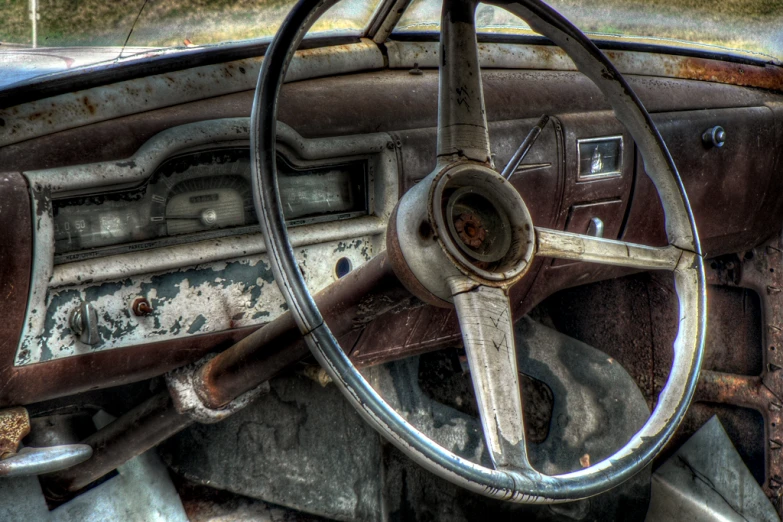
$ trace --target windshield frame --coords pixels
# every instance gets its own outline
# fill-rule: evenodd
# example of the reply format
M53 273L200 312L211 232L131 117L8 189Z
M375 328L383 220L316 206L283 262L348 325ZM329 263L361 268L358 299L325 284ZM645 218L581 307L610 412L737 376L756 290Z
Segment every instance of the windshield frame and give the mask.
M142 53L137 53L112 60L41 75L0 87L0 109L61 94L148 76L247 58L263 57L272 38L265 38L181 48L154 48ZM395 28L413 0L381 0L362 32L352 33L341 31L333 33L319 33L305 38L300 48L307 49L356 43L369 38L382 48L386 40L431 42L439 40L439 31L395 32ZM737 50L679 41L661 40L653 43L648 39L594 34L590 39L602 50L632 51L709 59L755 66L781 66L780 62L769 56L746 53ZM523 45L556 45L541 35L480 32L477 36L479 43L499 43Z

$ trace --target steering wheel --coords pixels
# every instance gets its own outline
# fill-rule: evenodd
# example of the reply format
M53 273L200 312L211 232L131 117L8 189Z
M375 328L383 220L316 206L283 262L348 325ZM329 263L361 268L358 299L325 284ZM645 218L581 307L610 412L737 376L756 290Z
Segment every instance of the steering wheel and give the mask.
M522 197L507 180L493 170L479 64L474 16L477 4L474 0L444 0L441 20L437 168L401 198L391 218L387 233L387 254L397 276L413 294L432 304L456 307L480 413L484 436L494 470L455 455L421 433L385 402L354 367L323 320L299 270L287 233L277 182L275 142L278 98L285 73L294 53L310 26L338 0L300 0L284 21L265 56L255 96L251 120L252 161L254 198L275 278L312 353L363 418L413 460L447 480L481 494L520 503L554 503L582 499L611 489L646 467L667 442L685 414L696 387L704 349L706 322L706 291L703 260L695 223L683 184L665 144L645 108L621 74L581 31L541 0L487 1L521 17L535 30L563 48L580 70L598 86L634 139L664 208L668 247L652 247L534 227ZM673 272L679 303L679 329L674 344L673 366L652 415L628 443L609 458L578 471L551 476L535 471L528 460L516 361L512 315L507 290L525 275L535 255Z

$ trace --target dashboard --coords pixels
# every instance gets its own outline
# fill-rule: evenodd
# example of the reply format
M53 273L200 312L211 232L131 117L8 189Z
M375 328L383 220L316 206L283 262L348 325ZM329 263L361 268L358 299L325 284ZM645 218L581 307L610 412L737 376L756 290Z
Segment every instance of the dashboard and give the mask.
M285 311L285 303L275 285L251 200L249 125L253 79L225 75L228 65L214 65L215 87L226 91L189 91L172 85L159 106L124 106L121 97L144 99L146 89L129 90L136 80L86 91L92 99L102 96L108 111L101 119L91 115L85 95L63 94L69 111L82 111L71 127L57 119L52 131L35 135L50 113L33 119L35 104L23 108L15 121L4 111L6 128L24 134L18 141L0 145L0 158L10 182L0 185L2 217L11 245L0 250L4 270L0 280L14 283L13 299L5 300L3 332L0 401L15 404L154 376L228 346ZM291 239L304 277L315 293L384 250L386 225L400 195L435 168L437 72L415 45L398 42L389 47L390 70L365 71L379 66L375 50L363 42L366 61L355 66L364 72L309 79L300 77L283 87L277 135L280 188ZM484 83L494 164L500 170L543 112L552 118L512 179L538 226L621 239L651 245L665 241L660 204L635 147L599 92L584 76L572 71L493 68L485 64ZM773 233L783 212L779 144L783 142L783 97L767 91L693 80L628 75L628 79L657 122L683 176L708 256L743 251ZM425 307L370 325L353 349L360 364L369 364L405 345L419 350L456 339L452 312ZM521 314L558 289L622 275L617 269L577 262L536 259L529 276L512 290L512 302ZM726 130L726 146L705 145L703 133L717 125ZM507 58L526 46L504 46Z
M35 232L35 249L31 301L15 364L22 366L100 351L262 324L285 312L286 306L274 282L253 204L247 117L193 123L169 129L151 138L134 155L123 160L25 172L32 189L34 211L39 217ZM398 197L396 151L387 147L391 137L383 134L327 140L307 140L281 124L278 155L279 187L286 217L304 276L316 292L373 257L383 247L386 223Z

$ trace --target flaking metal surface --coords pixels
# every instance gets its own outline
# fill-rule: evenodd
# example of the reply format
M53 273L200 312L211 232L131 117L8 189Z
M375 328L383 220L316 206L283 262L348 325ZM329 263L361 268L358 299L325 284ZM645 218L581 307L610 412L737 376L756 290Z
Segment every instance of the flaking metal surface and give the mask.
M734 262L728 268L726 263L720 263L711 271L713 283L751 288L760 296L762 312L762 356L763 364L761 374L757 376L750 376L719 372L705 372L701 379L697 395L698 400L728 404L754 409L761 413L764 423L765 480L761 487L773 502L779 514L783 514L783 313L783 240L778 236L747 252L740 261Z
M159 75L150 76L54 97L0 110L0 118L4 125L0 126L0 145L5 145L91 123L195 100L251 89L255 86L263 58L250 58L223 64L210 65ZM300 51L289 70L288 81L383 67L383 58L377 46L369 39L359 43L304 50Z
M142 182L168 157L190 147L218 146L222 141L247 140L249 131L246 117L189 124L158 133L131 157L124 160L29 172L25 173L33 189L35 260L27 318L14 363L18 366L95 352L256 325L272 320L286 309L268 265L265 244L260 234L249 234L111 256L85 259L53 266L53 236L52 198L77 193L101 191ZM397 198L397 157L389 135L383 134L307 140L288 127L280 123L279 147L288 155L304 161L321 161L360 156L369 157L367 198L370 215L341 221L303 226L293 229L301 268L314 288L322 289L337 278L334 269L337 259L346 258L357 268L382 249L386 223ZM93 345L82 344L67 326L71 314L81 301L90 302L99 312L99 341ZM140 317L132 312L133 302L140 297L148 299L154 312Z
M24 365L93 352L265 323L277 317L287 309L275 283L265 255L247 257L225 262L210 263L157 274L151 274L97 284L75 285L47 290L45 315L40 316L41 327L36 328L32 322L20 344L15 364ZM336 279L333 268L339 258L348 258L354 267L360 266L373 256L371 237L362 237L351 240L323 243L297 249L299 263L313 289L322 289ZM91 302L98 311L99 341L94 345L84 345L71 331L69 320L72 310L78 307L81 301ZM137 296L145 296L155 311L148 316L138 317L130 309Z
M0 411L0 459L7 457L16 453L23 438L29 434L30 430L30 421L28 413L26 409L21 406L16 408L11 408Z
M681 56L671 54L616 50L603 51L622 74L687 79L767 89L779 92L783 91L783 68L777 65L736 63L715 59ZM563 50L555 46L481 42L478 47L481 67L491 68L559 70L563 71L576 70L574 63ZM391 41L386 43L391 68L409 69L417 63L420 68L438 67L438 42Z

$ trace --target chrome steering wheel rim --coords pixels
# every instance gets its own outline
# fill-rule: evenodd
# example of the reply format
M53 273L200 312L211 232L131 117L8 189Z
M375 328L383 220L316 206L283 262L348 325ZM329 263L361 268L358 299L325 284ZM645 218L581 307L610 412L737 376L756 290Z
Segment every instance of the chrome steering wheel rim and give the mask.
M436 444L410 424L381 398L350 362L325 323L303 279L288 238L277 182L276 161L276 127L278 98L288 65L306 32L318 18L339 0L300 0L283 23L265 56L254 100L251 122L251 167L253 171L254 200L276 282L313 354L363 418L404 453L430 471L469 490L491 497L519 503L553 503L577 500L601 493L628 479L646 466L668 441L684 416L694 394L703 357L706 326L706 287L702 253L694 219L682 181L667 148L644 106L618 71L592 42L566 19L540 0L496 1L486 2L506 9L526 20L531 27L564 49L582 73L591 78L608 99L617 117L626 127L634 139L645 163L646 170L656 187L666 215L666 230L669 241L667 267L673 270L679 303L680 326L674 345L673 364L669 379L660 394L656 408L641 430L622 448L609 458L578 471L554 476L545 475L527 466L503 466L498 469L487 468L460 457ZM556 231L536 229L536 247L539 255L547 255L549 242ZM581 260L590 260L590 244L579 244ZM620 242L603 241L602 245L624 244ZM654 263L640 266L659 268Z

